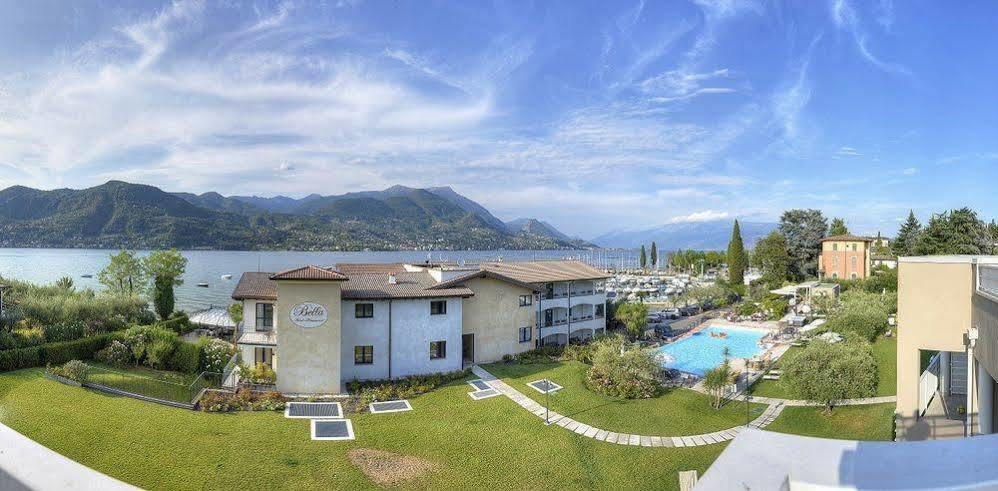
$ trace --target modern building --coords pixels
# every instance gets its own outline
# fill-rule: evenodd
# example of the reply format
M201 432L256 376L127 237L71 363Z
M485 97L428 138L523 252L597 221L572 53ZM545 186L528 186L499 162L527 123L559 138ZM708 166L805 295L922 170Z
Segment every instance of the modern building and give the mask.
M829 236L821 240L821 250L818 260L819 275L823 278L842 279L866 279L871 273L871 252L874 238L850 235Z
M277 373L279 391L290 393L341 393L345 381L383 379L458 370L470 364L490 362L545 344L587 339L605 330L604 273L577 261L536 261L532 262L493 262L474 265L448 264L341 264L334 268L308 266L278 273L244 273L232 296L243 303L244 318L236 333L244 364L271 364Z
M995 376L998 372L998 256L925 256L899 258L897 384L898 438L906 440L937 439L994 433L998 425L995 408Z

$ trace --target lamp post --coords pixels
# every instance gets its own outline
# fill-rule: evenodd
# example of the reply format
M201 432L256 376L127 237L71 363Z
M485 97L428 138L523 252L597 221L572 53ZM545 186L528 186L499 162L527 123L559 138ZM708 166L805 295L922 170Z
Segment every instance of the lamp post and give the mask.
M746 428L748 428L751 422L751 411L750 407L751 393L751 386L749 383L750 379L749 370L749 358L745 358L745 383L746 385L744 391L745 402L746 412Z
M550 383L549 379L544 379L545 389L545 424L550 426L549 411L549 399L551 383Z

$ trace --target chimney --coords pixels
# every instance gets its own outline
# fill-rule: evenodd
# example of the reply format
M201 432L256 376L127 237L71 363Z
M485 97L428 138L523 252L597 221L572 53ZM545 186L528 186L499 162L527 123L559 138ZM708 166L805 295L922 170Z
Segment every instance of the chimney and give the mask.
M393 273L389 273L388 278L388 283L393 285L396 284L397 284L397 279L395 274Z

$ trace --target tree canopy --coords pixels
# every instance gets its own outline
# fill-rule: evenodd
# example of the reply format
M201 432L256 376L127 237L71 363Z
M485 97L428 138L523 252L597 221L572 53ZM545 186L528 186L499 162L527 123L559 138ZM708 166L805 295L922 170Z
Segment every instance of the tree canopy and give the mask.
M911 209L907 219L900 227L896 237L891 245L892 250L895 256L899 257L904 256L911 256L915 254L915 248L920 238L922 230L921 225Z
M135 295L144 290L147 280L146 272L141 261L134 252L123 250L118 253L111 255L109 264L97 273L97 278L100 283L107 287L111 293L124 295Z
M170 280L172 286L179 286L183 284L182 276L185 271L188 260L175 249L170 250L154 251L144 258L142 262L145 269L150 276L157 279L161 278Z
M779 230L786 239L788 253L790 257L789 274L791 278L799 281L817 275L817 258L820 253L820 240L826 236L827 228L827 221L820 210L812 209L792 209L784 212L780 219Z
M619 306L615 313L616 320L624 324L631 335L638 338L646 328L647 324L648 307L644 303L636 302L630 302Z
M734 285L739 285L743 284L746 265L746 257L742 238L738 221L735 219L732 231L732 236L727 249L727 259L729 282Z
M834 218L831 223L828 234L829 236L846 235L850 233L843 219L841 218Z
M790 261L786 239L781 233L774 231L757 243L752 258L754 266L761 270L763 283L774 286L779 286L787 280Z
M992 248L987 227L984 222L979 219L975 211L968 208L962 208L933 215L919 237L914 249L916 255L965 254L977 255L990 253Z
M870 344L862 340L831 344L820 341L813 341L797 355L783 363L783 373L782 378L796 397L822 404L827 412L831 412L834 403L838 400L873 396L877 382L877 368Z

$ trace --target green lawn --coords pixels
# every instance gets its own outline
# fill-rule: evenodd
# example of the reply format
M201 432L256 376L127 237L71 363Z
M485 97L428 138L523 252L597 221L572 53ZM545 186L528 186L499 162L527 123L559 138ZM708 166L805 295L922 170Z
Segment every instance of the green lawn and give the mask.
M308 421L285 419L279 412L214 414L171 408L68 386L43 378L40 368L0 374L0 422L79 462L130 483L148 489L369 489L375 485L350 463L345 453L354 448L378 449L431 460L440 466L439 470L402 486L411 489L467 488L524 489L621 489L678 488L677 471L695 469L702 473L725 447L721 444L694 448L650 448L621 446L588 439L554 426L550 427L503 396L474 402L465 394L471 390L467 383L457 382L412 400L413 412L376 415L362 414L351 417L358 439L350 442L311 442ZM680 396L674 404L654 403L632 407L676 411L655 418L685 421L671 429L694 429L696 420L705 419L721 426L719 419L737 420L738 410L714 414L699 397ZM612 403L602 407L590 407L587 413L595 421L604 408L609 412L621 412ZM631 416L639 420L648 419L636 413Z
M747 411L744 403L737 402L729 403L720 410L711 409L711 397L686 389L671 389L664 394L651 399L630 400L607 397L592 392L585 387L584 380L587 366L579 362L555 362L536 364L513 364L497 363L484 367L490 372L541 404L545 404L545 396L526 384L546 377L564 388L550 395L551 409L581 422L614 432L664 436L681 436L708 433L745 424ZM753 419L764 411L765 405L752 404L750 410Z
M895 403L835 407L831 415L825 415L821 407L786 407L780 415L766 430L816 437L855 440L893 440L893 416L895 408Z
M896 338L879 337L872 345L874 358L877 364L878 374L878 381L875 396L881 396L896 395ZM753 395L787 399L795 399L786 385L781 381L761 380L753 386ZM782 363L792 359L802 348L792 347L783 355L777 363L777 367Z

